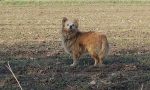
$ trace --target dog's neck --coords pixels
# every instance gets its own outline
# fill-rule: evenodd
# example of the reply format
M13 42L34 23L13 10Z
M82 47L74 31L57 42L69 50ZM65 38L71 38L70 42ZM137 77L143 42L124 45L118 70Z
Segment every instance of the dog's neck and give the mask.
M62 35L65 41L66 39L67 41L73 39L79 35L80 33L81 32L79 30L74 31L76 32L69 31L71 32L66 31L68 30L62 29Z

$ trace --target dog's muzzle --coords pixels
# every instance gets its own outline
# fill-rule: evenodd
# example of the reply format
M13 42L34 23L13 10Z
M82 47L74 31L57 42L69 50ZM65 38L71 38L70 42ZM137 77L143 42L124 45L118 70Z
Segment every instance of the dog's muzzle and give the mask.
M72 26L70 26L70 29L72 29Z

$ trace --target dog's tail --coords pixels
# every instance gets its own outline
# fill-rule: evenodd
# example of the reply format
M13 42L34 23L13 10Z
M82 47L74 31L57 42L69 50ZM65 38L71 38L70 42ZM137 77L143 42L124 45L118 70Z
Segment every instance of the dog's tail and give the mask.
M106 35L101 35L102 42L102 46L100 52L100 57L103 58L106 56L107 56L109 49L109 45Z

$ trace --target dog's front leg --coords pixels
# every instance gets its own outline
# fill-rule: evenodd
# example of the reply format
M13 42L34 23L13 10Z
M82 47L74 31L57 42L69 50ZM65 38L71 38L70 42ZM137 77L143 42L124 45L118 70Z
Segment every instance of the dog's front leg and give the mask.
M73 56L73 63L69 66L76 66L77 65L79 61L78 62L80 55L79 54L73 53L72 58Z
M76 66L78 62L77 61L77 60L73 58L73 63L69 66L73 67Z

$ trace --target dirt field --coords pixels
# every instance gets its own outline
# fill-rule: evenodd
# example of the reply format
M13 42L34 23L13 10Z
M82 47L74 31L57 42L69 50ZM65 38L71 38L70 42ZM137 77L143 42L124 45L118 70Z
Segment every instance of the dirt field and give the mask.
M27 4L0 4L0 90L20 90L15 80L11 74L6 67L8 60L21 85L24 90L149 90L150 86L150 3L143 4L137 3L103 3L105 2L93 3L88 2L86 3L56 3L58 2L53 3L49 3L41 4L38 3L34 4L31 3ZM107 35L110 45L110 50L109 54L104 63L105 65L101 67L93 67L93 63L92 59L88 56L83 56L79 65L73 68L69 66L72 62L71 57L65 53L61 45L60 36L61 25L61 21L64 16L71 19L78 18L80 23L80 31L99 31L104 33Z

